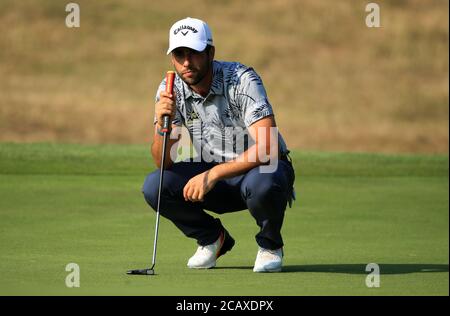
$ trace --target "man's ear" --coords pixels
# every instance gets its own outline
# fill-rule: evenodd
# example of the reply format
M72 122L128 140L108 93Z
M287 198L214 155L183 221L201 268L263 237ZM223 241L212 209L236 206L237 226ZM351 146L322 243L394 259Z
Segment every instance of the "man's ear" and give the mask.
M211 63L214 59L215 53L215 47L213 46L211 46L209 52L209 59Z

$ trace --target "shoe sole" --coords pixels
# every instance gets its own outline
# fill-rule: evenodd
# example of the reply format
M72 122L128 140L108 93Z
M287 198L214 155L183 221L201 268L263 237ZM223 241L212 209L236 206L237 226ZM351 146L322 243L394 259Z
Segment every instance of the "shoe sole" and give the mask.
M214 268L216 264L214 262L213 264L205 266L189 266L188 264L188 268L193 269L207 269Z
M276 269L268 270L264 269L260 270L255 270L254 268L253 272L258 273L272 273L281 272L282 270L282 268L278 268Z

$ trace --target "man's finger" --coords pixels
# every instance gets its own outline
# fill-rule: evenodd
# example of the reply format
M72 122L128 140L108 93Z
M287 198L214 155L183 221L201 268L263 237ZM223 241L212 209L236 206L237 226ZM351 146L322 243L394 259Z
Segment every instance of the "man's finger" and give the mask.
M162 115L171 114L172 112L171 110L167 109L161 109L160 113L158 114Z
M188 201L187 195L187 191L189 186L189 182L184 186L183 191L183 196L186 202L187 201Z
M165 91L161 91L160 96L161 100L163 98L167 98L172 99L173 97L174 96L170 93Z
M198 196L198 201L199 201L203 202L204 198L204 193L202 190Z
M188 196L189 196L189 200L192 202L196 202L197 190L194 188L193 187L191 191L190 189Z
M189 186L189 187L186 194L187 195L187 199L192 201L192 196L194 189L192 186Z
M196 190L193 192L192 199L196 202L200 201L200 197L201 193L200 190Z

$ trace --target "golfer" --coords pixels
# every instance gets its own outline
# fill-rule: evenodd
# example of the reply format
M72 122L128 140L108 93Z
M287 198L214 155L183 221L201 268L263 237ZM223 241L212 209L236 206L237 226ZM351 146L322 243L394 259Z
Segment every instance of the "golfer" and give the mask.
M203 269L215 267L218 258L233 248L235 241L219 220L205 211L221 214L249 209L260 230L255 237L258 248L253 272L278 272L282 270L283 244L281 233L285 209L294 196L293 185L295 176L286 145L276 126L273 110L260 77L253 69L236 62L214 61L215 50L211 30L205 22L194 18L186 18L175 23L170 29L168 50L176 75L172 94L165 92L166 80L162 81L157 92L155 108L155 129L151 151L152 156L157 166L161 166L163 116L170 115L171 133L168 141L161 197L160 214L171 221L188 237L195 239L198 245L196 252L187 262L188 268ZM158 170L147 176L142 189L146 201L155 211L157 206L160 171ZM181 138L181 125L187 128L196 156L176 163L177 145Z

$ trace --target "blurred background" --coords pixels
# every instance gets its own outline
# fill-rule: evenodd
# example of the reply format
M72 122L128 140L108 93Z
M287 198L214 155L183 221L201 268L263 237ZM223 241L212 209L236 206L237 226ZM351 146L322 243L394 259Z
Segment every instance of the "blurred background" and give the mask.
M168 43L168 30L175 21L188 16L205 20L212 29L218 60L237 61L253 67L261 76L276 114L277 123L289 146L301 150L350 151L401 153L448 153L449 137L449 65L448 60L449 38L449 2L445 0L409 0L375 1L381 8L381 28L368 28L365 23L367 1L355 0L326 1L310 0L248 0L196 1L100 0L96 1L24 0L0 0L0 142L123 143L148 143L151 139L154 98L157 87L167 70L171 68L169 57L165 54ZM81 28L67 28L65 6L70 2L78 3L81 10Z

